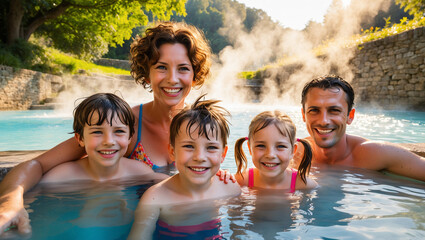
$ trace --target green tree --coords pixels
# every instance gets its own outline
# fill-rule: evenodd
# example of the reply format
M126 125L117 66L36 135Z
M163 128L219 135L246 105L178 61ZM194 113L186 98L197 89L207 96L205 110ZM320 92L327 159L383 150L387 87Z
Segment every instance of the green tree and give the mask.
M28 40L33 33L50 38L54 46L65 51L75 53L86 58L99 57L107 51L107 46L121 45L125 39L130 39L133 27L148 24L147 12L159 20L168 20L172 14L180 14L185 15L185 0L140 0L136 1L130 0L42 0L2 0L0 14L1 25L0 30L0 38L3 43L11 44L18 39Z
M399 23L401 19L405 17L409 20L413 18L413 17L401 9L401 6L397 5L395 0L391 0L391 4L388 10L386 11L380 10L376 16L372 19L366 19L362 22L361 27L361 28L366 29L368 29L373 26L374 27L384 28L386 25L386 19L390 19L392 23Z
M186 9L187 15L183 16L173 15L170 20L177 21L183 21L197 27L203 31L211 46L213 53L218 54L222 49L231 44L231 42L227 37L220 34L220 28L224 27L225 18L230 9L237 13L239 18L242 19L246 31L249 32L258 24L277 24L262 10L251 8L247 8L245 5L233 0L188 0L186 4ZM128 59L129 45L130 47L131 40L126 40L123 46L111 47L105 57L113 58ZM137 29L133 31L133 38L137 34L141 34L141 30Z
M414 16L415 19L419 19L423 17L424 17L425 9L425 0L396 0L396 3L403 7L405 11L409 13L410 15Z

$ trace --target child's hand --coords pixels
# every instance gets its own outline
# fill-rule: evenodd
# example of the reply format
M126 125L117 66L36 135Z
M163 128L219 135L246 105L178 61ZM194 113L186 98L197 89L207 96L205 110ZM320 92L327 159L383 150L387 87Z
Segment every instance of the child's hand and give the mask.
M5 210L4 207L0 207L2 210L0 216L0 236L6 231L10 229L17 229L19 233L23 234L27 234L31 233L31 227L29 223L29 219L28 212L23 207L18 210L13 209L13 207L8 208L7 206Z
M228 170L219 169L219 171L215 174L220 177L218 178L226 184L229 182L230 179L234 184L236 181L236 180L235 176L231 174Z

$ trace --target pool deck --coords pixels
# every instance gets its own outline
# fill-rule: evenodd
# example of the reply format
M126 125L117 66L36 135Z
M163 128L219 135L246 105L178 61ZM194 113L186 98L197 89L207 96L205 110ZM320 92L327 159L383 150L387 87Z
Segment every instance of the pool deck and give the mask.
M45 152L47 150L36 150L32 151L0 151L0 182L8 171L16 165L22 162L33 158ZM404 143L400 144L397 144L409 150L414 153L419 155L425 158L425 143Z

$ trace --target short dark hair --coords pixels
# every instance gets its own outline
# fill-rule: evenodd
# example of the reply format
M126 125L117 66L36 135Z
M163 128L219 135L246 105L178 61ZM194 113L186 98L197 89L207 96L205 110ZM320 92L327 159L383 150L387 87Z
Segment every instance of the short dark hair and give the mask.
M223 147L227 145L227 139L230 133L229 126L229 122L227 118L231 114L225 109L217 105L220 101L218 100L207 100L201 101L200 99L206 95L201 95L191 106L187 107L177 114L172 120L170 127L170 142L171 146L175 146L175 140L179 133L181 127L184 121L188 120L186 128L187 133L190 135L191 131L198 129L198 135L204 135L208 140L208 132L215 133L218 138L219 131L221 135L221 139L223 143ZM195 125L196 129L190 129Z
M122 123L129 126L130 134L130 139L134 132L134 127L135 119L131 107L122 99L114 94L110 93L97 93L90 96L85 99L74 109L74 113L73 132L79 134L82 138L85 124L91 126L92 122L91 121L94 113L97 112L99 117L98 121L93 125L101 125L105 121L111 125L112 125L112 121L115 115L119 118ZM108 115L109 111L111 114L108 120Z
M346 94L346 99L348 106L348 111L349 113L352 109L354 104L354 100L355 96L354 91L351 85L341 77L334 75L327 75L320 77L312 80L304 86L303 90L302 91L302 99L301 103L302 103L303 110L305 110L304 108L308 91L312 88L320 88L326 90L326 89L335 88L339 88L343 90Z

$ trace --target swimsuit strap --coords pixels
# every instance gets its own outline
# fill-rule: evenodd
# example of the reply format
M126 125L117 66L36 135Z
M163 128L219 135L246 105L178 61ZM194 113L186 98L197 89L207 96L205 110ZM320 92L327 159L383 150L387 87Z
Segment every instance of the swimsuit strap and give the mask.
M249 168L248 173L248 187L252 188L253 186L254 188L254 170L253 168Z
M291 184L290 188L290 192L293 193L295 192L295 188L296 184L297 176L298 171L293 169L292 168Z
M143 162L148 165L154 170L158 168L158 166L153 164L150 159L145 152L145 151L141 142L142 121L143 106L142 105L144 104L140 104L139 113L138 128L137 141L135 146L130 157L130 158L138 160Z
M137 140L134 148L130 155L130 157L133 156L134 153L139 144L140 139L141 137L142 119L142 105L144 104L140 104L139 110L139 114L138 127Z

